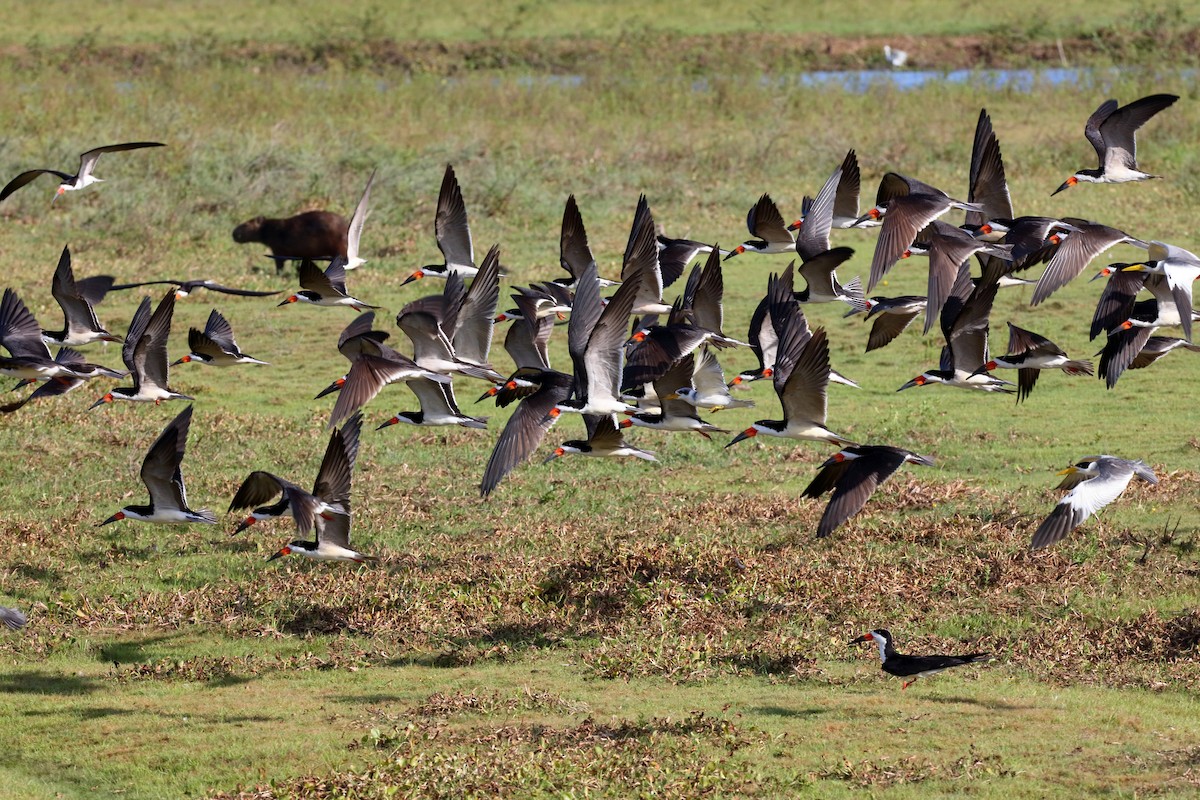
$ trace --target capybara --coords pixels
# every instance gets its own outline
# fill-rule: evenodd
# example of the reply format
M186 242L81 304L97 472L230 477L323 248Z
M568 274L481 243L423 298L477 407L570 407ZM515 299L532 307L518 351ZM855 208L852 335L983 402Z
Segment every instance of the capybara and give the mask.
M341 215L326 211L309 211L284 219L276 219L259 216L236 227L232 234L234 241L240 243L257 242L265 244L274 256L315 259L346 255L348 223ZM277 261L277 269L281 269L284 261Z

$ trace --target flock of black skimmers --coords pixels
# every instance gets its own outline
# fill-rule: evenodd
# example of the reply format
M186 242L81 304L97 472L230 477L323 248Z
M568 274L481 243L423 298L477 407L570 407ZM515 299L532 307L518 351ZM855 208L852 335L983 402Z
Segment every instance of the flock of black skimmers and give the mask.
M815 533L824 538L862 510L875 490L904 464L933 465L933 459L889 444L854 442L827 427L828 384L857 385L831 367L828 330L810 328L803 309L809 303L841 303L872 322L866 351L884 348L921 315L925 335L937 325L945 339L939 365L919 373L898 390L935 385L1029 398L1043 370L1101 377L1110 389L1127 369L1145 368L1175 349L1200 350L1192 341L1192 283L1200 274L1200 258L1170 243L1139 238L1098 221L1015 215L999 143L986 110L977 121L965 201L914 178L892 172L882 176L873 206L860 214L860 169L853 149L791 224L765 193L746 215L751 238L733 249L660 235L645 195L638 200L619 276L601 278L575 197L567 197L560 235L561 277L512 289L513 309L500 311L500 249L495 245L477 263L463 194L453 168L446 167L433 226L443 261L414 270L405 283L439 277L443 291L405 304L395 318L412 356L385 344L392 335L375 327L376 307L350 294L346 276L367 262L359 255L374 173L348 224L345 250L322 259L296 259L299 288L280 303L346 307L358 312L336 342L349 369L317 396L337 394L330 416L331 437L311 492L268 471L248 475L228 510L252 509L237 531L269 518L291 516L299 536L270 557L298 554L320 560L371 560L349 546L351 480L366 406L387 384L404 381L419 401L419 410L396 413L380 425L488 427L487 419L462 413L453 386L474 378L490 385L479 399L516 407L496 442L479 483L482 496L490 496L510 472L532 457L561 416L582 415L586 437L558 443L544 460L569 456L657 458L625 439L632 427L705 436L728 433L702 418L701 411L753 406L735 395L757 380L771 380L783 417L762 419L732 437L727 446L761 435L836 445L802 495L832 494ZM44 330L12 288L0 300L0 372L37 386L31 394L1 409L11 413L31 401L69 393L93 378L130 378L132 385L112 388L92 405L192 399L170 388L169 368L190 362L222 367L267 363L240 351L228 320L214 308L204 329L188 331L188 353L171 363L167 345L175 301L201 288L232 295L269 295L198 280L165 280L118 285L105 275L76 280L65 248L50 287L65 316L63 330ZM1081 274L1097 256L1119 243L1146 251L1145 260L1109 265L1092 279L1108 278L1092 319L1091 338L1106 335L1097 370L1035 332L1008 323L1008 347L1001 356L989 350L989 317L998 289L1032 283L1034 306ZM1153 178L1136 164L1135 133L1179 98L1159 93L1123 106L1109 99L1088 118L1084 133L1096 152L1099 167L1073 173L1053 194L1084 183L1126 183ZM149 447L140 472L150 503L124 507L101 524L127 519L164 523L216 523L212 511L189 509L181 468L193 410L189 404ZM1120 494L1133 477L1156 484L1155 474L1141 461L1102 455L1079 459L1059 488L1069 490L1031 538L1034 550L1054 544ZM791 256L793 263L771 275L742 340L725 332L723 262L751 254ZM101 146L82 154L77 175L42 168L22 172L0 191L0 201L47 172L62 179L54 197L95 184L97 161L107 153L162 146L154 141ZM157 304L144 297L123 339L102 327L94 308L108 292L157 283L171 287ZM876 641L886 671L914 678L985 657L913 657L896 654L888 631L876 630L855 641ZM833 230L878 228L867 285L835 274L855 251L830 244ZM927 256L929 269L926 296L867 296L901 259ZM89 362L76 349L99 341L121 342L125 373ZM718 357L724 349L751 348L759 365L727 380ZM510 322L502 343L516 369L505 378L489 362L494 329ZM547 342L564 320L571 370L552 369ZM15 627L24 617L0 608L0 621ZM662 292L682 279L682 293L667 303ZM942 221L952 211L966 212L962 225ZM1158 335L1157 330L1181 327L1183 338ZM1016 384L995 373L1017 369Z

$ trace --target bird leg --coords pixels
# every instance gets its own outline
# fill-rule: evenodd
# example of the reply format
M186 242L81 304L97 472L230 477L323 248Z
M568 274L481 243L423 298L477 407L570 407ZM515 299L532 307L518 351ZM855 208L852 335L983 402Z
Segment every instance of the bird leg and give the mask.
M907 689L911 685L916 682L917 678L914 677L912 680L907 681L903 683L902 687L902 691Z

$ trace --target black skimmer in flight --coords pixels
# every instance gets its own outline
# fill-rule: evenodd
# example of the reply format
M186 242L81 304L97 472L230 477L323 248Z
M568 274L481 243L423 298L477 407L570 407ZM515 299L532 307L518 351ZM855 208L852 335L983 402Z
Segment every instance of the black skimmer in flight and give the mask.
M723 331L724 316L723 311L724 285L723 270L719 250L714 250L709 256L704 266L695 266L686 283L682 299L682 304L691 320L697 327L717 334L718 340L734 341L725 335ZM750 346L743 342L734 342L738 345ZM719 346L727 346L718 342L713 342Z
M759 420L734 438L726 447L760 434L776 437L827 442L841 446L855 444L850 440L829 430L825 425L827 409L826 393L830 377L829 348L824 329L817 329L806 339L807 325L794 316L785 321L773 374L773 383L784 413L784 420Z
M857 276L843 286L838 280L835 274L836 268L853 256L854 250L848 247L837 247L812 256L802 262L796 272L806 280L806 287L795 295L798 303L821 303L839 301L847 303L854 311L866 310L861 282Z
M687 239L673 239L658 234L657 239L659 250L659 262L665 288L671 286L683 273L688 265L700 255L716 253L719 262L721 256L726 255L728 251L722 251L718 246Z
M300 302L323 306L339 306L352 308L358 312L377 308L347 294L345 275L345 259L339 256L334 258L329 267L323 271L310 260L303 260L298 268L298 277L301 290L285 299L279 306Z
M923 333L928 333L934 325L949 294L957 280L959 269L973 254L980 253L1007 261L1011 260L1010 249L1007 245L991 244L976 238L966 231L938 220L933 220L922 234L922 245L929 258L929 272L927 288L926 319ZM1008 269L996 267L998 271L1004 272Z
M637 412L621 422L621 427L637 426L672 432L695 432L707 439L711 439L711 433L729 433L700 419L696 410L698 406L683 397L682 392L686 390L692 398L700 399L692 385L696 360L692 353L677 361L674 366L654 383L653 389L659 403L659 410L655 412ZM722 378L719 374L715 382L723 392L728 393ZM705 348L702 352L711 362L716 363Z
M1156 94L1138 100L1121 107L1115 99L1108 99L1089 117L1085 126L1085 135L1095 150L1099 161L1099 168L1079 170L1056 189L1052 196L1082 182L1097 183L1117 183L1146 180L1157 177L1141 171L1136 163L1136 132L1154 115L1175 103L1180 97L1168 94Z
M170 389L168 383L169 368L167 346L176 297L173 292L167 292L151 315L149 297L144 297L132 320L122 348L122 358L133 379L134 386L114 388L92 404L91 408L119 400L160 404L163 400L194 399Z
M629 340L625 366L621 378L621 386L625 390L657 381L680 360L702 345L711 344L720 347L734 346L742 343L686 321L689 317L680 301L676 303L665 325L651 325L640 328Z
M1192 352L1200 352L1200 345L1191 343L1183 338L1162 336L1151 336L1130 364L1128 369L1142 369L1150 366L1174 350L1182 348Z
M377 430L400 423L429 427L454 425L467 428L486 429L488 417L475 417L463 414L457 405L451 384L439 383L426 378L413 378L405 382L417 397L420 404L420 410L399 412L380 425Z
M150 142L134 142L98 147L81 154L79 172L74 175L51 169L36 169L22 172L10 181L0 192L0 203L16 191L43 174L53 174L63 182L58 186L54 200L68 191L79 190L102 180L93 174L96 163L104 153L125 151L144 148L166 146L162 143Z
M491 382L501 381L503 377L487 362L498 301L499 246L493 246L485 257L470 288L465 288L460 274L449 275L443 294L421 298L406 305L396 317L396 323L412 340L414 351L413 360L424 369L445 374L459 373Z
M524 397L502 431L490 456L480 486L481 497L486 498L507 474L533 454L559 416L552 412L567 399L572 389L573 377L551 370L523 368L514 373L509 382L514 383L519 380L536 388ZM594 275L594 267L589 270Z
M42 330L41 336L46 343L62 346L77 347L99 341L120 342L122 338L107 331L99 322L93 309L93 304L77 284L71 264L71 256L68 246L64 248L52 280L51 294L64 313L64 329L57 331Z
M140 471L141 480L146 485L150 498L149 504L126 506L102 522L100 526L127 519L159 523L196 523L215 524L217 520L214 513L204 508L196 512L189 508L181 468L192 415L192 406L190 405L168 424L147 452Z
M941 384L954 387L992 392L1012 393L1010 382L999 379L978 368L989 361L988 342L989 317L998 287L999 267L993 266L976 285L972 280L969 266L965 263L960 267L959 276L941 313L941 327L947 343L942 351L938 369L925 371L896 390L901 391L912 387Z
M855 445L844 449L825 461L819 472L802 493L803 497L818 498L832 489L832 495L818 525L817 536L823 539L864 508L868 500L881 485L905 463L934 466L933 459L900 448L880 445Z
M229 512L246 508L253 508L252 513L241 522L233 533L239 533L259 521L287 515L292 516L300 535L305 535L322 519L328 520L336 516L348 516L352 474L358 453L361 424L361 414L356 413L339 429L334 430L331 434L311 492L307 492L292 482L266 471L254 471L246 477L229 505ZM277 496L279 500L269 505L262 505Z
M1159 482L1149 466L1139 460L1130 460L1109 455L1087 456L1057 474L1068 476L1057 486L1059 490L1070 490L1059 502L1051 513L1039 526L1031 539L1031 549L1036 550L1055 544L1080 525L1089 517L1116 499L1135 476L1152 485Z
M267 362L251 357L241 352L234 338L233 329L223 315L213 308L210 313L203 331L195 328L189 328L189 353L171 364L171 366L194 362L221 367L225 367L242 364L256 364L267 365Z
M1068 375L1095 375L1092 362L1085 360L1071 360L1063 349L1043 336L1009 323L1009 340L1006 355L994 357L979 369L980 373L1001 369L1018 369L1017 403L1023 401L1032 391L1042 370L1060 369Z
M24 380L45 380L58 377L89 377L64 362L53 359L42 336L42 330L36 319L13 289L6 288L0 301L0 345L9 350L11 356L0 356L0 373Z
M414 361L383 343L390 336L386 332L373 330L374 312L366 312L351 322L339 337L338 351L352 363L349 372L318 393L317 398L335 392L341 392L331 414L329 426L333 427L356 411L372 399L387 385L398 381L422 378L437 383L450 384L450 377L421 367Z
M568 454L577 454L590 457L632 457L649 461L658 461L654 453L630 445L624 440L621 429L613 415L583 415L588 435L587 440L569 440L562 443L543 461L546 463Z
M13 413L29 402L46 398L64 395L84 384L88 378L102 374L112 377L124 377L124 373L120 373L97 365L87 363L81 353L69 348L60 348L53 359L66 368L81 375L88 374L87 378L70 375L62 375L48 379L37 386L32 393L16 401L0 406L0 413ZM37 381L26 379L20 382L16 388Z
M880 224L874 220L869 220L860 226L859 202L861 183L861 175L855 150L848 151L840 167L840 172L835 172L838 177L832 210L831 227L841 229L874 226ZM801 228L806 221L816 201L806 197L802 205L802 217L787 227L791 231Z
M474 276L478 270L475 263L467 212L461 189L451 165L447 165L439 193L435 218L435 235L438 247L444 258L444 263L423 266L411 274L401 285L427 277L445 278L450 273L456 273L465 278Z
M17 630L26 625L28 620L26 615L18 609L6 607L0 607L0 623L12 630Z
M625 281L605 305L600 295L600 283L593 264L579 276L572 313L568 326L568 350L574 366L574 383L570 398L564 398L549 410L549 416L556 417L562 412L603 415L639 410L621 400L619 384L622 374L624 331L639 289L637 281ZM650 248L654 248L653 231L651 226Z
M966 208L970 210L982 210L982 206L958 203L941 192L936 194L916 193L894 197L889 201L872 260L868 291L874 288L899 259L918 250L914 245L918 236L929 225L952 208ZM964 231L963 238L980 246L975 249L987 247L987 243L976 240ZM971 250L964 255L964 259L975 251Z
M1189 251L1173 245L1158 241L1150 242L1148 261L1129 265L1123 268L1127 271L1141 271L1165 277L1167 287L1171 293L1180 316L1180 322L1186 339L1191 340L1191 324L1193 304L1193 282L1200 277L1200 258Z
M927 301L926 296L911 296L887 297L877 296L863 300L866 307L866 315L864 321L874 318L865 353L885 346L899 336L926 307ZM861 312L853 309L845 315L850 316Z
M725 382L723 371L717 358L707 347L703 347L694 355L694 365L690 384L682 384L669 395L659 397L664 401L679 399L698 409L710 409L714 411L725 409L754 407L754 401L737 399L732 396ZM772 365L774 362L774 355L772 350Z
M309 541L301 539L293 540L266 560L271 561L284 556L295 554L311 559L322 561L348 561L358 563L376 562L379 558L354 550L350 545L350 515L333 515L328 519L319 516L315 525L315 541Z
M781 254L795 252L795 240L777 207L769 194L764 193L747 214L747 228L753 238L736 247L725 256L725 261L746 252L766 254Z
M154 285L169 285L175 287L174 291L176 299L183 299L198 290L202 289L235 296L254 297L263 297L281 294L282 290L269 291L241 289L225 286L208 279L177 280L173 279L156 280L112 285L108 287L108 291L124 290Z
M1068 219L1058 222L1068 230L1056 249L1037 285L1031 299L1031 305L1037 305L1079 275L1095 257L1117 244L1124 243L1148 250L1149 244L1112 227L1077 219Z
M972 663L984 662L991 659L991 654L982 652L956 656L943 655L921 656L906 655L897 652L894 647L892 636L887 629L877 629L851 640L850 645L866 642L873 642L878 645L883 672L905 679L901 690L906 689L921 677L928 677L948 669Z

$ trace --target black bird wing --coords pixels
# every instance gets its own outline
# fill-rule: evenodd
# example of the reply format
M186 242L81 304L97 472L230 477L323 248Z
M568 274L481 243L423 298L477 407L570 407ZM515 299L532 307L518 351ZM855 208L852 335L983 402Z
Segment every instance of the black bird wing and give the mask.
M151 315L151 302L149 297L143 297L132 319L122 346L122 359L127 369L133 377L135 387L140 380L138 372L139 367L135 358L138 346L149 322Z
M1157 94L1142 98L1116 110L1112 110L1096 123L1096 131L1102 143L1097 149L1101 169L1107 171L1115 167L1136 170L1136 131L1152 117L1178 100L1178 95ZM1110 100L1100 107L1087 124L1088 138L1096 148L1096 142L1092 130L1093 120L1114 101Z
M1128 235L1122 231L1105 225L1084 222L1077 226L1078 230L1071 231L1050 260L1033 293L1030 305L1036 305L1079 275L1095 257L1118 243L1125 242L1148 250L1149 245Z
M14 357L29 357L47 361L51 360L49 349L42 339L41 327L36 318L12 288L6 288L0 301L0 345L8 349Z
M332 276L326 271L321 270L314 262L308 259L303 259L297 269L298 280L302 289L314 292L323 297L331 298L345 295L345 291L340 291L335 287ZM344 269L341 270L342 284L344 287Z
M882 669L889 674L899 677L906 677L914 675L924 676L971 663L985 661L990 659L990 653L977 653L959 656L938 655L922 656L913 656L894 653L883 663Z
M847 153L841 165L841 178L838 185L833 210L835 216L852 219L859 217L859 201L861 186L861 175L855 150L851 149Z
M212 309L205 325L204 334L208 339L216 343L227 352L236 354L240 352L235 340L233 329L224 316L217 309Z
M1013 219L1013 209L1006 178L1000 146L986 109L982 109L978 119L973 145L967 202L982 204L984 212L967 212L965 223L969 226L979 226L991 219Z
M881 313L877 315L870 332L866 349L867 352L886 346L905 330L920 313L920 308L917 308L908 313Z
M74 332L90 332L103 330L92 308L92 303L83 297L77 285L72 268L69 247L64 248L52 279L51 294L64 313L65 327L68 337Z
M438 246L448 266L474 266L473 248L465 202L452 166L447 165L440 191L435 219L435 235Z
M499 294L499 245L494 245L486 254L471 285L463 297L457 312L457 323L454 332L446 331L451 338L456 356L476 364L486 364L488 361Z
M806 211L802 224L796 235L795 248L803 263L830 249L829 237L832 225L836 196L842 175L842 170L840 166L833 172Z
M859 448L864 454L849 461L849 465L837 480L833 493L818 525L817 536L822 539L860 511L879 486L898 470L905 461L905 452L897 448L877 446Z
M911 194L893 198L888 205L872 260L868 292L881 280L912 244L919 232L949 208L949 204L945 197L927 194Z
M793 239L779 210L769 194L764 193L749 211L747 217L747 227L751 235L767 243L793 245Z
M16 191L28 184L38 177L43 174L52 174L56 176L64 182L72 180L75 176L57 170L47 169L35 169L20 173L9 182L0 192L0 202L1 202Z
M781 339L774 374L774 385L780 400L786 420L800 420L824 425L827 411L827 400L826 395L830 372L828 344L824 329L815 329L806 343L800 345L799 327L794 320L787 326Z
M173 316L175 301L175 292L167 292L148 321L143 333L139 336L133 349L132 364L127 364L134 378L135 387L139 387L146 383L166 390L168 386L168 360L167 343Z
M264 504L284 492L293 489L299 489L298 485L265 471L254 471L245 478L237 491L228 508L229 512L246 508L253 508Z
M331 413L329 427L334 426L351 415L375 397L387 384L410 377L415 377L424 371L413 361L389 348L387 357L368 354L362 354L353 361Z
M81 154L80 161L79 178L91 174L100 156L106 153L165 146L163 143L151 142L133 142L102 146L92 149Z
M1125 271L1121 268L1126 264L1112 264L1114 271L1111 275L1097 303L1089 333L1089 339L1095 339L1099 334L1110 332L1118 325L1131 317L1137 295L1143 287L1150 274L1144 271Z
M589 265L595 266L595 261L590 250L586 230L575 198L573 194L568 197L564 210L560 238L560 265L577 281Z
M185 486L181 472L181 464L185 453L186 441L192 416L192 407L190 404L165 428L148 451L139 474L149 492L151 505L157 508L188 509Z
M486 498L507 474L530 457L540 444L557 418L550 415L550 411L558 404L566 400L571 389L571 376L552 371L546 371L540 374L540 385L537 391L522 400L504 428L489 458L480 487L481 496Z

